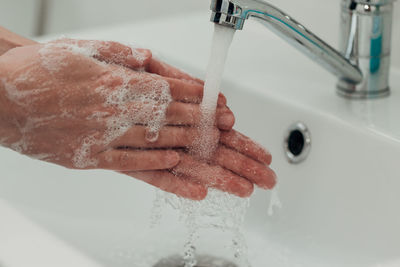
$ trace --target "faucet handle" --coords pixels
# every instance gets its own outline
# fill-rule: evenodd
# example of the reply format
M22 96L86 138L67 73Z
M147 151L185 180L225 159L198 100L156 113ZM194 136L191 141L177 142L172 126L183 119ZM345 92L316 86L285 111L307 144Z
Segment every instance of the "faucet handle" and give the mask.
M386 96L390 93L389 84L390 61L392 28L393 4L396 0L342 0L341 30L340 49L343 55L354 64L358 65L363 74L363 81L358 84L351 84L339 81L337 85L338 93L343 96L350 98L370 98Z

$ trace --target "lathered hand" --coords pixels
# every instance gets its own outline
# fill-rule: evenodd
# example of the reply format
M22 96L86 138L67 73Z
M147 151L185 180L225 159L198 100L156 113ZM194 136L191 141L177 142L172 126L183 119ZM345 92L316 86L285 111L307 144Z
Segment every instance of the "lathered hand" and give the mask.
M114 170L149 170L171 168L179 162L179 154L171 150L144 150L161 129L168 141L163 147L171 147L183 125L193 125L200 119L199 102L203 88L200 82L186 74L184 81L180 72L165 73L171 77L165 77L145 71L148 67L154 72L160 71L165 72L150 64L153 60L149 51L134 49L112 42L62 40L50 43L33 45L14 49L0 57L1 81L1 143L24 154L71 168L102 168ZM225 105L225 99L221 95L220 102L218 124L222 129L230 129L234 123L233 115ZM131 146L131 137L126 137L136 133L134 150L121 149ZM164 124L173 125L165 128Z
M245 136L233 130L221 132L217 148L212 159L208 161L200 160L196 156L184 151L180 152L181 160L179 164L170 170L137 172L122 172L140 179L161 189L183 197L198 200L206 198L208 188L215 188L242 197L248 197L253 193L254 185L264 189L270 189L274 187L276 183L276 175L269 167L272 158L270 154L263 148Z
M133 176L167 191L192 199L203 199L210 186L244 197L252 194L253 184L270 189L275 183L274 173L266 166L271 162L269 154L249 140L231 130L234 123L233 115L226 105L226 100L223 94L219 96L216 120L215 139L221 136L215 158L209 162L202 162L187 152L198 136L196 126L200 120L200 103L203 92L203 82L175 68L152 57L151 51L136 49L114 42L90 41L64 39L44 44L36 44L13 49L0 57L0 144L29 156L71 168L82 169L100 168L118 171Z

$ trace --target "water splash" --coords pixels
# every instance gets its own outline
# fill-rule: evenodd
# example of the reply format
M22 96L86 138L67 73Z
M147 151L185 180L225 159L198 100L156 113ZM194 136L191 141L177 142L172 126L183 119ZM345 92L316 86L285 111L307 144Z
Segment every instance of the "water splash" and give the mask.
M271 190L271 195L268 210L268 215L271 216L274 214L274 208L282 209L282 204L280 200L278 192L279 192L279 188L277 185L275 188Z
M175 195L158 190L151 218L155 219L159 221L161 217L162 206L168 206L178 211L180 221L184 222L188 233L184 247L183 258L185 267L193 267L196 263L196 242L199 237L201 230L213 229L230 234L232 243L226 245L232 249L233 256L245 266L249 266L247 258L247 245L244 237L242 233L242 228L246 212L249 205L249 199L245 199L214 189L210 189L207 197L202 201L195 201L182 198Z

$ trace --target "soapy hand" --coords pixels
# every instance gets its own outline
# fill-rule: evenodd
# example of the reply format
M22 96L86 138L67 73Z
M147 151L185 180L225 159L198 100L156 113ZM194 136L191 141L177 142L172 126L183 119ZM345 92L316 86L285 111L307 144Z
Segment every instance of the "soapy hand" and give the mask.
M219 142L213 157L210 161L205 161L186 151L180 151L181 160L179 164L170 170L138 172L122 172L128 175L140 179L161 189L189 199L200 200L206 197L208 188L215 188L242 197L249 197L253 192L254 188L254 184L263 189L271 189L275 186L276 180L276 175L269 167L272 158L270 154L263 148L245 136L234 130L229 131L222 131L218 139L218 131L216 131L216 138Z
M203 82L154 58L149 50L135 49L113 42L70 40L66 39L44 44L38 44L14 49L0 57L0 143L24 154L71 168L82 169L101 168L123 172L167 191L192 199L201 199L206 196L208 187L214 187L244 197L253 193L253 183L263 188L272 188L275 182L275 176L267 166L271 160L270 155L247 138L231 130L234 123L234 116L226 106L226 100L223 94L219 96L216 120L215 138L221 137L213 161L204 162L189 154L188 150L197 137L196 126L200 120L200 103L203 91Z
M115 170L147 170L171 168L179 162L179 154L171 150L143 150L167 123L172 131L166 132L167 140L173 140L180 125L194 125L199 118L198 96L202 90L202 85L195 79L187 75L182 79L173 78L176 72L167 73L168 77L164 77L142 70L148 67L158 71L150 64L152 60L150 51L129 48L116 43L89 41L61 40L54 42L23 47L11 50L0 58L1 102L2 144L29 156L55 163L66 167L83 169L96 168ZM225 98L220 96L219 121L220 128L231 128L233 124L233 115L225 105ZM142 130L142 135L135 137L135 150L119 149L130 146L130 140L125 136Z

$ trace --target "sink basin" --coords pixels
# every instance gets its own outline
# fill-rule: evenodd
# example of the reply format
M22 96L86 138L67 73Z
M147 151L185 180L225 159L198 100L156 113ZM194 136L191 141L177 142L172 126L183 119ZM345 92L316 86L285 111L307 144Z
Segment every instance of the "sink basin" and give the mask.
M237 119L236 128L269 149L273 155L273 167L279 178L279 196L283 206L279 209L275 208L273 215L267 215L272 192L257 190L251 199L244 226L244 234L248 244L249 260L253 267L284 267L302 266L306 267L345 266L357 267L400 266L400 193L400 172L398 168L400 149L400 70L393 68L391 77L392 95L388 98L366 101L349 101L335 95L334 78L260 26L249 22L243 32L237 33L228 59L223 90ZM155 194L153 188L139 181L107 171L74 171L27 158L9 150L1 148L0 201L0 267L29 266L121 266L150 267L164 257L182 252L186 236L186 230L179 221L177 212L172 209L165 210L160 225L149 228ZM141 45L159 50L159 56L203 78L212 31L207 12L188 18L180 17L134 25L125 25L71 34L73 38L110 39L125 42L138 41ZM301 164L290 164L286 158L283 146L285 134L291 124L302 121L310 129L312 146L309 156ZM206 234L199 239L198 252L232 259L231 251L225 248L229 236L221 239ZM260 54L268 44L270 53ZM174 29L173 34L165 29Z

